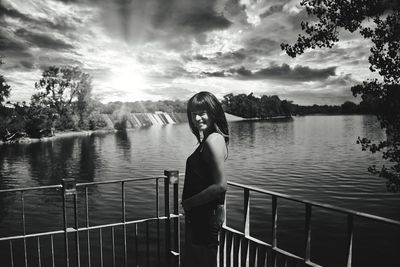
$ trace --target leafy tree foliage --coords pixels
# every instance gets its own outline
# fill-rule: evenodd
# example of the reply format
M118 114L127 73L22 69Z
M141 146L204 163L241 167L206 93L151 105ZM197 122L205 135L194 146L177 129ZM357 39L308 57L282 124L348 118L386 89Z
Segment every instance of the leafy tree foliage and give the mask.
M305 34L300 34L295 45L281 44L282 49L290 56L294 57L303 53L308 47L312 49L326 47L331 48L339 39L339 29L343 29L352 33L358 31L362 37L371 41L369 61L371 71L380 74L380 79L370 79L351 88L354 96L361 95L362 100L366 103L372 103L382 128L386 130L387 139L375 143L366 138L359 138L357 142L361 144L363 150L369 150L373 153L382 152L383 159L389 161L389 167L384 165L379 169L375 166L370 166L368 171L386 178L388 191L400 191L400 67L400 2L396 0L302 0L301 5L305 7L307 13L317 19L311 22L302 22L301 27Z
M4 76L0 74L0 136L3 136L8 133L8 126L10 118L12 117L10 109L4 106L4 101L10 96L11 88L6 82ZM0 65L4 64L4 63L1 57L0 58Z
M0 107L4 106L3 105L3 102L10 96L11 88L6 82L4 76L2 75L0 75ZM0 65L4 64L3 60L0 57Z
M259 118L264 119L279 116L291 117L291 102L285 100L281 101L277 95L271 96L267 96L263 95L261 98L255 97L252 93L248 95L244 94L240 94L236 95L230 94L225 95L222 101L223 106L225 111L231 114L239 116L246 118Z
M57 120L56 127L61 130L66 129L77 128L77 126L83 127L85 123L85 119L89 112L88 108L92 89L90 75L84 72L78 67L64 66L60 67L56 66L51 66L43 72L42 77L39 82L35 83L35 87L38 92L32 96L32 104L37 105L51 109L59 116Z
M0 75L0 106L2 106L4 101L10 96L11 88L6 82L4 76L2 75Z

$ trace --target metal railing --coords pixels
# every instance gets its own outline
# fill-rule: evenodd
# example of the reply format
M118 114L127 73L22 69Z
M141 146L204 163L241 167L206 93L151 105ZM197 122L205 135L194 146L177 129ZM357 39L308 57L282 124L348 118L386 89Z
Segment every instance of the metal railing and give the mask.
M291 196L233 182L228 182L229 185L243 190L244 224L242 231L237 230L227 226L225 221L220 237L219 258L219 266L263 266L274 267L278 266L278 255L281 259L279 266L288 266L289 261L295 266L307 266L316 267L321 265L311 261L311 227L312 211L314 207L319 208L333 212L343 214L347 216L346 252L346 267L352 267L354 223L354 218L358 217L395 226L400 228L400 221L390 219L365 213L321 203L303 200ZM278 199L283 199L303 204L305 208L304 228L305 232L304 241L304 255L301 257L283 249L278 247ZM251 197L250 192L255 192L270 196L272 203L271 207L272 213L271 221L272 229L271 244L265 242L250 235L250 201Z
M127 235L127 225L134 225L134 240L135 244L134 259L134 266L138 266L138 225L145 224L146 254L145 266L150 266L149 231L149 223L154 221L157 225L156 229L157 241L156 247L157 266L180 266L180 244L179 239L180 233L179 220L180 216L178 208L178 187L179 175L178 171L164 171L165 176L144 178L137 178L85 183L76 183L74 179L63 179L61 185L56 185L26 188L0 190L0 194L5 193L19 193L21 202L22 235L0 237L0 242L9 242L9 262L2 260L1 266L16 266L15 254L23 253L23 266L56 266L55 245L55 236L63 235L64 246L63 250L64 262L63 266L81 266L83 249L81 245L82 239L79 234L86 232L86 258L87 266L92 266L91 257L93 253L91 247L93 231L98 231L98 239L99 254L100 266L104 266L103 257L103 234L106 229L111 229L111 242L112 266L116 266L115 228L122 227L123 251L123 266L128 266ZM63 230L33 233L27 234L26 229L24 193L28 191L41 190L47 189L60 190L62 196ZM89 219L88 188L102 184L121 184L121 211L122 215L120 222L108 224L91 225ZM155 180L156 200L156 209L154 217L137 220L126 220L126 203L125 188L127 183L146 180ZM79 225L78 202L77 188L82 188L84 192L85 214L85 225ZM28 258L27 240L36 238L36 244L37 262L32 263ZM50 260L47 259L50 264L43 264L42 249L41 241L45 238L50 238ZM160 206L159 199L160 180L164 182L164 216L160 215L159 210ZM72 200L73 204L73 227L68 227L67 204ZM160 224L163 220L164 224L164 251L165 259L161 260L161 243ZM22 253L14 248L14 243L22 240L23 244ZM170 191L172 191L173 206L171 215ZM71 258L71 249L75 251ZM74 242L70 241L73 236Z
M92 247L99 247L99 255L94 255L99 261L99 265L104 266L103 242L105 230L109 229L111 233L111 254L112 266L121 266L116 263L116 227L122 227L122 250L123 266L128 266L128 254L133 258L134 266L179 266L181 253L180 244L180 218L178 196L178 187L179 175L178 171L164 171L165 176L84 183L77 183L72 179L63 179L61 185L57 185L14 189L0 190L0 193L20 193L21 207L22 235L0 237L0 242L8 242L9 252L9 259L7 263L2 259L1 266L16 266L15 259L17 254L22 253L23 257L22 266L90 266L97 265L91 262L93 252ZM289 266L288 261L294 266L321 266L311 260L311 224L313 207L347 215L346 266L351 267L353 246L354 218L359 217L400 227L400 221L385 218L321 203L303 200L291 196L233 182L228 182L228 186L243 189L244 225L241 231L228 226L224 223L220 236L220 244L218 254L218 263L220 267L231 266L263 266L274 267L278 266L278 256L281 260L279 266ZM52 231L33 233L27 233L25 215L25 192L45 189L60 190L62 198L63 229ZM300 256L278 247L278 199L288 200L304 205L305 212L304 225L305 234L304 239L304 255ZM97 186L104 184L120 184L120 192L121 218L119 222L109 224L91 225L89 218L88 189L92 186ZM153 217L136 220L127 220L126 207L126 185L137 181L155 181L156 209ZM271 208L272 214L271 221L272 229L271 244L256 238L250 234L250 220L251 192L269 196L271 200ZM144 237L146 242L139 244L144 247L145 260L142 265L138 263L139 254L138 249L138 225L144 225L145 232ZM84 224L79 226L78 201L77 189L82 189L84 193ZM62 264L57 264L55 249L55 237L63 236L63 260ZM156 222L156 250L150 253L149 228L149 222ZM27 240L36 239L36 261L34 265L28 258ZM44 264L42 256L43 252L42 239L50 238L50 259L45 260L51 264ZM132 256L127 246L127 226L134 226L133 244L135 249ZM160 216L159 188L162 181L164 188L164 214ZM68 227L68 202L73 208L73 227ZM14 245L17 241L23 241L22 252L17 250ZM86 233L85 246L82 246L82 233ZM164 236L160 232L162 222L164 222ZM97 232L98 241L93 238L93 232ZM151 264L149 259L155 259L156 263ZM84 256L86 264L81 264ZM91 246L94 241L98 243Z

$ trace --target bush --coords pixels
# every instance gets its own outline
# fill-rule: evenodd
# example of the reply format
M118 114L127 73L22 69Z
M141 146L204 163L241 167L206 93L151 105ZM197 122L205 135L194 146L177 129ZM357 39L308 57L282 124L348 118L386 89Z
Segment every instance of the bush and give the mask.
M92 130L102 129L107 128L107 124L102 115L97 113L93 113L95 114L91 114L88 119L89 129Z

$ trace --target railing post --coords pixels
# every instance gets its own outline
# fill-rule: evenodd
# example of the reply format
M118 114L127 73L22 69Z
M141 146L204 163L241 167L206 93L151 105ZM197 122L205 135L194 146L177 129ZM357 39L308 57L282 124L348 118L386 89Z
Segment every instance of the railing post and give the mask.
M174 255L174 266L180 266L180 240L179 205L178 189L179 183L179 171L175 170L165 170L163 174L167 177L165 180L165 187L166 213L167 217L166 224L166 235L167 241L166 248L169 255L167 259L167 266L171 266L171 256ZM171 238L171 222L169 208L169 184L173 185L173 214L176 216L173 221L174 234ZM173 247L171 250L171 239L173 242ZM167 188L168 190L168 202L167 199Z
M352 265L352 258L353 240L353 231L354 233L353 226L353 216L352 214L348 214L347 217L347 249L346 253L347 267L351 267Z
M62 189L63 209L63 219L64 233L65 253L66 266L69 267L69 257L68 238L68 232L67 227L68 229L67 218L67 213L66 200L67 196L72 195L76 195L76 182L74 178L65 178L67 179L62 179Z
M246 238L250 236L250 198L249 189L245 188L244 189L244 228L243 232Z
M278 218L278 210L277 201L277 197L278 196L272 195L272 241L271 260L272 264L271 266L275 267L277 262L276 255L277 242L277 238Z
M310 261L311 257L311 216L312 208L311 204L309 204L307 203L305 207L306 216L305 221L305 253L304 260L306 263Z

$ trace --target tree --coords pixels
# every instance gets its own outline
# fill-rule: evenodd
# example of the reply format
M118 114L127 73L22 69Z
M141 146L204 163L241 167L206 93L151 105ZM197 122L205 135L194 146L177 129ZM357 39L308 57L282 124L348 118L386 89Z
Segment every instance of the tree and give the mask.
M0 107L3 106L3 102L10 96L11 88L6 82L4 77L2 76L4 75L0 75ZM4 63L0 57L0 65L4 64Z
M342 115L343 114L354 114L358 112L358 108L356 103L349 101L345 101L341 106Z
M300 34L295 44L281 44L281 48L291 57L302 54L308 48L321 48L325 47L332 48L335 43L339 41L339 29L343 29L352 33L358 31L362 37L371 41L371 53L369 57L370 71L380 74L380 79L369 79L358 85L352 87L351 90L354 96L360 95L363 100L376 107L376 113L381 126L386 132L386 139L375 143L366 138L358 138L358 143L361 144L363 150L369 150L373 153L381 152L383 159L389 162L389 167L384 165L379 169L375 166L369 166L369 171L386 179L388 191L400 191L400 67L400 5L398 0L302 0L301 5L305 7L308 14L316 18L313 22L302 22L301 26L305 34Z
M52 109L59 115L58 122L58 128L64 129L75 128L77 125L73 114L77 113L79 126L80 125L84 124L84 119L87 115L91 91L92 89L91 82L91 78L89 74L85 73L78 67L65 66L61 67L55 66L51 66L43 72L42 77L39 82L35 83L35 87L38 92L32 96L32 104L38 105Z

